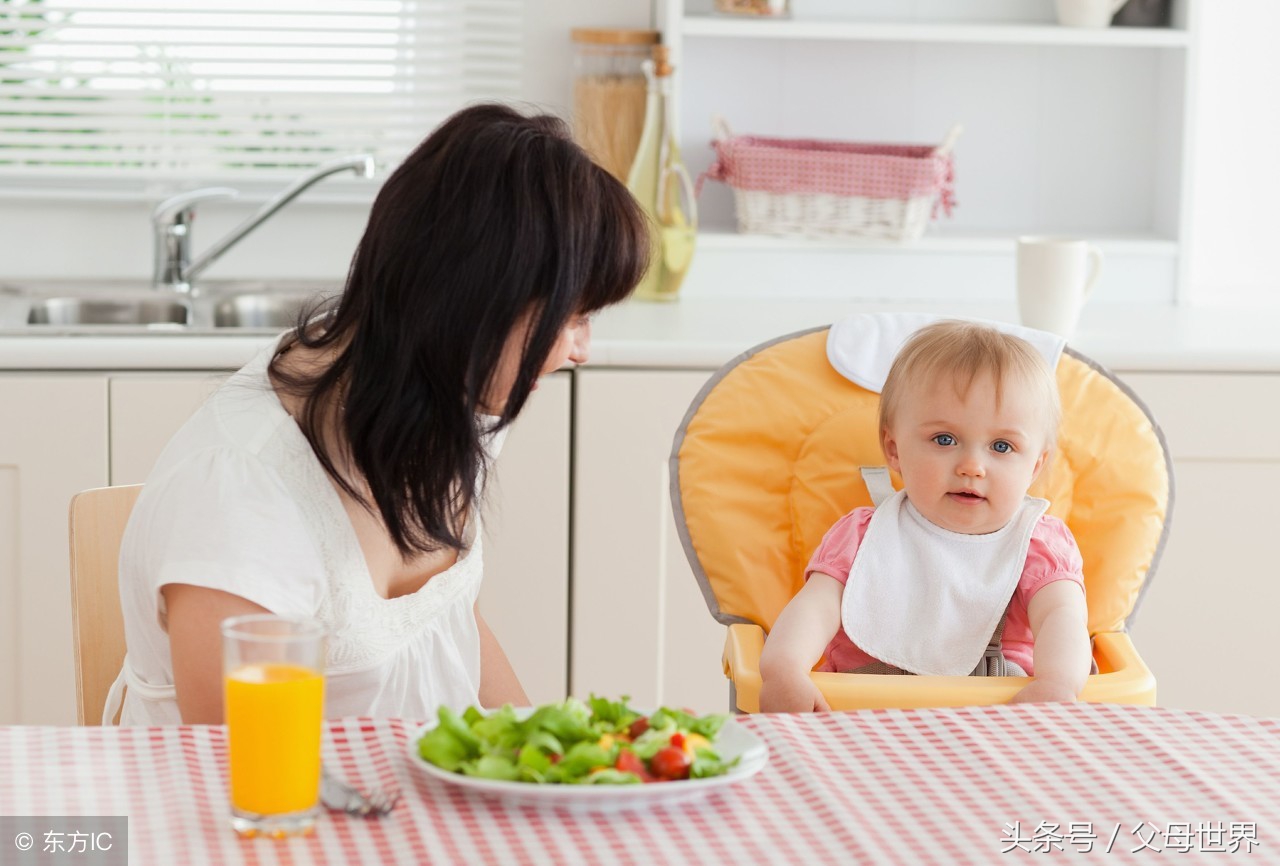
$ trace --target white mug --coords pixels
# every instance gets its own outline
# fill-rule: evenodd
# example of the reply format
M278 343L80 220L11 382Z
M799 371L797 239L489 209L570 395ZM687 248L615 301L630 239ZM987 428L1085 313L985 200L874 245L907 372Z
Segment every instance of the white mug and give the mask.
M1060 24L1067 26L1091 28L1105 28L1111 25L1112 18L1128 0L1056 0L1057 17Z
M1025 236L1017 240L1017 297L1020 320L1023 325L1056 334L1069 340L1073 335L1081 310L1091 293L1101 270L1103 255L1098 247L1084 240L1055 237Z

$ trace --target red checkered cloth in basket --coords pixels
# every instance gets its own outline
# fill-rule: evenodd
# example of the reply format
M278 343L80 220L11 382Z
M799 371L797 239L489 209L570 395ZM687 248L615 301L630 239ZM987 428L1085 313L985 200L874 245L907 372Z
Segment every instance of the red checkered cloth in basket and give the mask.
M334 771L361 786L381 785L404 793L394 811L385 818L366 820L326 812L310 838L240 840L228 826L224 727L116 728L0 727L0 815L128 815L131 864L458 864L776 864L843 863L927 864L1039 862L1032 854L1094 853L1108 863L1160 861L1156 849L1182 853L1251 853L1256 862L1280 862L1280 720L1086 703L741 717L740 723L766 742L771 758L760 774L698 800L617 813L594 814L511 805L471 795L420 772L405 753L416 725L405 721L352 719L330 723L324 760ZM6 862L13 839L0 839L0 863Z
M954 154L937 155L935 146L863 143L742 136L713 140L718 160L698 179L698 192L706 177L725 182L734 188L779 194L827 194L884 199L906 199L937 195L932 215L936 217L940 206L949 217L954 206Z

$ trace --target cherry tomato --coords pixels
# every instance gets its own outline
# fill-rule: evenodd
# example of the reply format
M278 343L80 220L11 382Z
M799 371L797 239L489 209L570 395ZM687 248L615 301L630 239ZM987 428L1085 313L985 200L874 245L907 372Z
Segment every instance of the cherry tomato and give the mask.
M629 728L629 734L632 740L636 739L644 733L649 728L649 722L647 717L641 717L632 722Z
M683 749L685 746L686 739L683 734L678 731L671 735L669 742L671 746Z
M614 767L620 771L633 773L639 777L643 783L656 781L646 768L643 761L633 752L625 748L620 751Z
M676 780L688 778L691 764L691 759L683 749L675 746L668 746L658 751L650 760L650 765L653 775L660 780Z

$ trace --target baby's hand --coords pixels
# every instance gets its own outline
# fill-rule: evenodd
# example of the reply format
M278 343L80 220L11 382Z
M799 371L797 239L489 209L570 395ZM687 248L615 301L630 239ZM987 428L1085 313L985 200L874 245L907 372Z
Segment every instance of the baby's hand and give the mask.
M762 683L760 694L760 712L796 712L829 711L830 707L821 693L806 672L794 676L767 678Z
M1011 699L1010 703L1037 702L1073 702L1077 701L1077 696L1070 686L1051 680L1033 678L1026 686Z

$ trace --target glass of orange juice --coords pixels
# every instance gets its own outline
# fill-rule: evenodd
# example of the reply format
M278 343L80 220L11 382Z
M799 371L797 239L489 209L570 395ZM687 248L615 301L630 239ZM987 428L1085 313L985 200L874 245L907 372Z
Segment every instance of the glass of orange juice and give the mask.
M261 614L229 618L222 622L225 720L228 728L229 778L233 828L243 836L268 835L278 837L309 834L316 820L321 763L321 735L323 724L325 631L318 621Z

